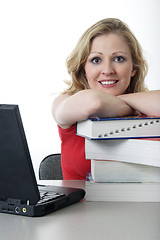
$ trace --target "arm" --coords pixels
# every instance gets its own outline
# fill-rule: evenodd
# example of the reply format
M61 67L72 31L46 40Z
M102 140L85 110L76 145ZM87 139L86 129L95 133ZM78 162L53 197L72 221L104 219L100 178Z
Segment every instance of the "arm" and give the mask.
M67 128L76 123L76 121L80 121L88 119L90 117L110 117L123 116L133 114L131 107L128 106L122 99L118 98L115 96L91 89L87 89L89 90L83 90L71 96L67 95L68 94L58 96L53 103L52 110L53 115L55 119L59 126L63 128Z
M160 90L156 90L154 91L150 91L135 93L130 94L126 94L118 96L118 98L122 99L124 101L135 110L140 112L146 115L156 117L160 117Z

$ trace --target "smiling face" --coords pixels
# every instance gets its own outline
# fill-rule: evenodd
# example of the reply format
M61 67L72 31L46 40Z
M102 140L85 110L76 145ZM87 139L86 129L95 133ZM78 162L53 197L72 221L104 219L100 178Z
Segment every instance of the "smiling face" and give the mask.
M88 83L91 89L97 89L111 94L116 96L123 94L128 87L130 83L131 79L135 74L137 70L134 70L131 54L130 50L123 37L115 33L111 33L98 36L93 40L90 53L86 62L85 67L85 72Z

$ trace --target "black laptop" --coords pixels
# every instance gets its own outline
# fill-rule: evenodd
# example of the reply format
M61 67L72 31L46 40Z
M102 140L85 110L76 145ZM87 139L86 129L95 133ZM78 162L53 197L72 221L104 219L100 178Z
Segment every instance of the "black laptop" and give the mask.
M84 198L85 192L83 189L79 189L63 187L49 186L38 186L36 180L30 155L21 118L18 105L6 105L2 104L4 105L0 105L0 212L4 213L8 213L27 216L41 216L62 208L79 201Z

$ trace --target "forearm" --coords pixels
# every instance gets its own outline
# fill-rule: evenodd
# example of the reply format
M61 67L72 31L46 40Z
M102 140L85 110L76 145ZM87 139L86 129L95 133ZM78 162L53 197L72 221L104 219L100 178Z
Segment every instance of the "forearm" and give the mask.
M90 117L112 117L130 115L133 113L131 107L129 106L121 99L109 94L103 93L99 91L89 89L91 90L85 90L78 92L78 93L71 96L66 95L62 95L60 96L54 101L52 110L54 118L59 125L64 128L67 128L72 125L77 121L81 121L86 119Z
M135 93L130 94L126 94L118 96L118 98L122 99L124 101L135 110L141 113L145 114L149 116L160 117L160 91L158 90L154 91L150 91Z
M128 115L132 115L133 114L133 110L126 102L119 98L110 94L100 92L96 91L96 101L98 102L97 107L95 110L96 111L92 113L91 118L92 116L99 117L115 117L119 116L119 117Z

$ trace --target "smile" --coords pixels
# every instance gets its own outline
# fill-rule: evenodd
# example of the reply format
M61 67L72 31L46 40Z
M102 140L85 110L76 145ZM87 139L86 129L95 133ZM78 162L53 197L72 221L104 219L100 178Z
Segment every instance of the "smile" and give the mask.
M103 85L110 85L114 84L118 82L118 80L107 80L105 81L98 81Z

